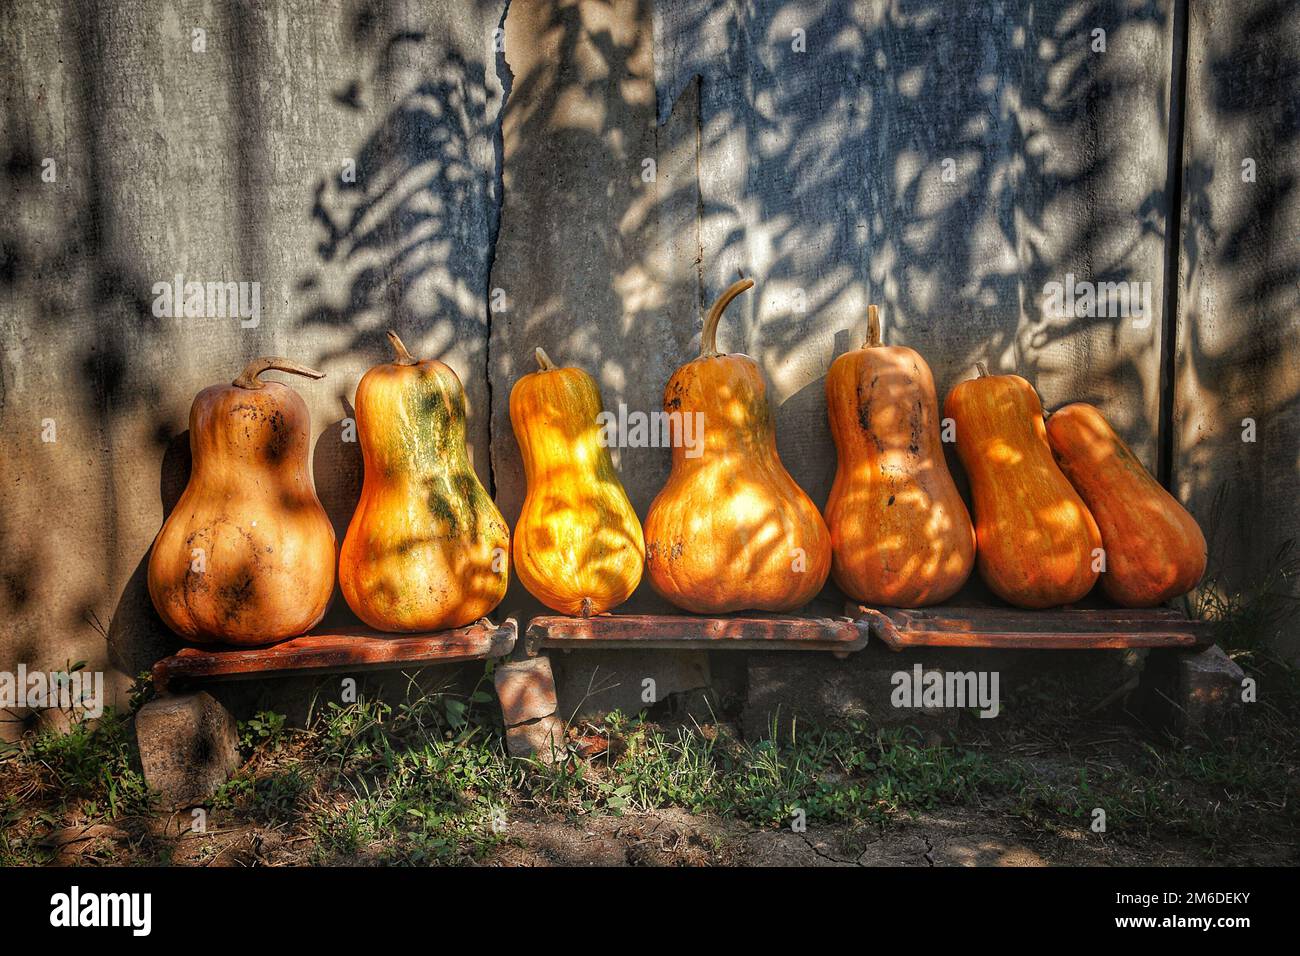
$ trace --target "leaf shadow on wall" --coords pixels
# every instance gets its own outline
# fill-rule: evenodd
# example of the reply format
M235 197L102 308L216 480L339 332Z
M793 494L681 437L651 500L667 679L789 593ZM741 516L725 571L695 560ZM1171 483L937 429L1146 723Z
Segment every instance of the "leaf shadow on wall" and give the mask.
M614 3L512 4L507 24L505 53L512 81L503 119L506 192L491 284L504 291L509 308L492 316L490 373L493 379L493 457L498 503L508 523L515 525L526 493L522 463L509 412L509 394L517 379L534 370L533 349L542 345L558 365L580 367L597 381L605 409L615 412L621 402L633 413L660 409L667 377L699 328L699 289L692 257L698 196L694 174L695 140L694 115L683 114L672 124L656 127L650 0L624 0ZM641 519L668 472L668 449L656 447L617 447L610 450L633 508ZM623 611L668 611L644 582ZM506 603L522 613L545 612L515 579ZM665 253L674 242L681 250L680 261L668 262ZM646 160L656 161L655 176L646 179ZM583 543L588 555L595 546L595 537Z
M486 308L490 248L499 215L494 152L497 98L490 89L490 66L482 60L488 44L462 51L429 15L396 3L364 1L345 13L344 30L369 64L364 72L334 91L335 106L376 114L375 126L353 150L351 164L313 184L309 211L320 232L311 268L302 275L296 290L308 302L296 324L309 335L317 329L343 333L337 346L317 353L316 364L325 369L359 354L378 364L393 357L384 333L392 328L417 357L437 357L457 369L470 404L469 445L481 479L490 488L487 451ZM318 495L331 518L340 546L360 495L363 467L359 442L342 439L355 415L350 403L356 383L350 378L335 393L344 415L328 424L314 447L314 474ZM326 624L356 624L356 619L337 593ZM489 14L498 4L483 2L479 8Z
M742 305L720 334L725 348L754 355L770 381L782 461L818 504L824 504L835 468L824 400L824 371L836 355L861 343L867 301L883 306L887 343L912 345L934 368L940 398L980 360L1038 384L1051 401L1086 400L1123 411L1116 425L1154 466L1158 434L1161 287L1171 203L1164 150L1148 145L1168 131L1167 77L1172 67L1172 7L1105 2L1013 3L994 8L980 2L826 3L812 9L786 4L688 2L658 8L659 121L695 76L700 76L700 231L707 302L740 271L760 281L754 306ZM1151 282L1150 343L1139 341L1121 313L1053 317L1045 308L1044 286L1069 274L1094 282ZM1094 51L1096 30L1104 30L1108 53ZM1153 72L1145 48L1167 56ZM950 471L965 480L950 453ZM1132 178L1134 164L1150 175Z

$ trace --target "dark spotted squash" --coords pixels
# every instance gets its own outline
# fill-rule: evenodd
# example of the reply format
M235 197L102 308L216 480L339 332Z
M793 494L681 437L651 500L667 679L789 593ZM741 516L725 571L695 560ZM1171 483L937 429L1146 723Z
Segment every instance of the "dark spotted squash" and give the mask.
M198 643L264 644L300 635L318 623L329 605L334 583L335 540L332 528L315 492L308 464L310 425L307 405L295 391L280 382L262 382L258 376L269 368L319 379L323 374L281 358L258 358L232 383L205 388L193 401L189 420L192 473L186 488L153 544L148 567L148 587L154 604L164 622L181 637Z

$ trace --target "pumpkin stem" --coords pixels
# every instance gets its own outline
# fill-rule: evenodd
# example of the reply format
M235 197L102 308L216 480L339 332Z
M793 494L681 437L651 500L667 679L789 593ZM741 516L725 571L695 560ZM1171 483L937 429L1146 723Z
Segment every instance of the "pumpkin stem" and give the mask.
M976 365L978 377L985 377L989 375L988 369L986 365L983 361L977 361Z
M258 376L268 370L275 370L299 375L313 379L319 379L326 377L324 373L285 358L272 356L256 358L249 363L232 384L237 387L252 390L264 388L264 383L259 380Z
M394 350L395 354L394 364L409 366L418 364L418 360L412 356L396 332L392 330L388 330L386 334L389 341Z
M712 305L707 314L701 337L700 357L714 357L721 354L716 348L716 336L718 324L727 306L741 293L753 287L754 281L749 277L737 281L727 288Z
M868 306L868 336L865 347L877 347L882 344L881 335L881 327L878 307L872 304Z
M583 597L581 605L581 616L584 618L588 618L592 616L593 607L593 603L590 597Z
M544 349L536 346L534 354L540 370L545 371L555 370L556 366L547 354Z

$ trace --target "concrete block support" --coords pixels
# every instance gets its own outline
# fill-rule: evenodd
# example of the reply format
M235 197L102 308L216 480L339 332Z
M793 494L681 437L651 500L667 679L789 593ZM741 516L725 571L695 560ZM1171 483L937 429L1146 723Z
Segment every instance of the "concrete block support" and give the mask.
M556 690L549 657L537 657L499 663L494 673L494 684L507 726L512 726L554 714L557 709Z
M150 788L158 792L164 805L171 808L192 806L207 800L240 764L236 723L229 712L207 692L161 696L143 706L136 716L136 731L144 776Z
M560 762L568 752L564 721L556 714L557 700L554 680L549 657L538 657L499 662L494 673L494 684L501 706L506 729L507 750L513 756L535 758L546 764Z
M1144 714L1149 720L1187 742L1203 740L1233 729L1241 715L1243 670L1216 645L1199 651L1168 651L1151 653L1142 680Z
M542 718L507 728L506 733L507 750L512 756L536 759L545 764L561 763L567 755L567 740L563 721L554 714Z

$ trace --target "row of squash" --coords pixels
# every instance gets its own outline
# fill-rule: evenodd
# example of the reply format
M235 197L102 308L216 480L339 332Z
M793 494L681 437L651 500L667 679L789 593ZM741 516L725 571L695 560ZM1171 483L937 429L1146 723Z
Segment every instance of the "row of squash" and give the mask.
M952 388L944 406L971 489L974 523L945 463L936 390L927 362L913 349L881 344L877 309L870 306L867 344L835 359L826 378L828 411L839 464L824 516L781 465L761 373L750 357L719 352L715 335L726 306L754 283L746 278L729 287L706 314L699 357L678 369L665 386L664 410L684 416L703 413L702 449L694 455L674 441L670 477L640 525L596 425L603 404L595 381L581 369L556 367L539 347L538 370L519 379L510 395L510 416L525 467L527 495L513 536L471 466L465 446L465 391L453 370L435 359L416 360L390 331L394 360L368 369L357 387L354 412L365 465L362 493L340 551L308 471L309 419L305 402L288 386L258 378L268 368L318 378L322 374L284 359L256 359L232 384L209 387L196 396L190 415L192 478L154 543L148 570L149 592L163 620L191 641L258 645L302 634L321 621L332 597L337 562L340 590L357 617L379 631L414 632L463 626L491 612L505 595L510 565L531 594L562 614L598 615L626 601L646 573L655 591L682 610L699 613L794 610L812 600L830 575L849 597L873 605L919 607L952 598L976 567L992 592L1020 608L1046 608L1078 601L1098 582L1112 602L1131 607L1158 605L1195 587L1205 569L1206 541L1192 517L1154 480L1094 407L1075 403L1046 416L1033 386L1016 375L979 375Z

